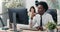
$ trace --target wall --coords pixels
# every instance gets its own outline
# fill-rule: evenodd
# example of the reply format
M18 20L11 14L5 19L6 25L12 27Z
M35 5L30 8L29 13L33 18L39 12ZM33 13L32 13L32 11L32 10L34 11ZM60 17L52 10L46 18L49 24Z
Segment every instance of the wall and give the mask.
M4 24L7 25L7 23L8 13L5 12L7 12L7 8L4 6L5 2L0 2L0 17L1 17ZM0 24L1 26L1 22L0 20Z
M35 7L35 2L36 0L26 0L26 7L28 10L29 12L30 7L33 6L36 8L36 12L38 12L37 9L36 5ZM45 0L37 0L39 1L47 1Z

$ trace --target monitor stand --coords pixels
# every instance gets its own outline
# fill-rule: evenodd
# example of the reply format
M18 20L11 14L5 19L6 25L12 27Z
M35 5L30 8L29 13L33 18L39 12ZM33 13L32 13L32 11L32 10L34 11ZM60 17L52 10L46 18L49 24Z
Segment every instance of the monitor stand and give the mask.
M14 32L19 32L17 31L17 27L16 24L17 26L16 19L16 13L13 13L13 28Z

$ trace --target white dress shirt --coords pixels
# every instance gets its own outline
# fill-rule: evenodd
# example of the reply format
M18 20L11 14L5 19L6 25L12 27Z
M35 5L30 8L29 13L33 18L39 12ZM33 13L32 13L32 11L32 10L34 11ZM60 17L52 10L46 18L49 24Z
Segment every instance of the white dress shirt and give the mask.
M46 25L48 22L54 22L52 16L48 13L45 12L42 16L42 26ZM41 17L40 16L42 15L36 14L37 15L33 17L32 23L33 27L41 26L40 25L40 21ZM30 20L29 24L31 22L31 18Z

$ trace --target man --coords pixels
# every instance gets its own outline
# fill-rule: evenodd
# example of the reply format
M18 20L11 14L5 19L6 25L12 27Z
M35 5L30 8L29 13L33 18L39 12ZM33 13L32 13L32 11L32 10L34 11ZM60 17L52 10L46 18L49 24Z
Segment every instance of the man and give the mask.
M48 6L46 2L42 1L40 2L38 2L38 7L37 5L38 10L38 14L35 14L37 15L33 17L35 18L33 18L31 26L34 28L38 29L39 30L43 30L43 26L47 24L49 20L49 22L54 22L51 15L45 12L48 10ZM36 27L36 25L37 25L37 26Z

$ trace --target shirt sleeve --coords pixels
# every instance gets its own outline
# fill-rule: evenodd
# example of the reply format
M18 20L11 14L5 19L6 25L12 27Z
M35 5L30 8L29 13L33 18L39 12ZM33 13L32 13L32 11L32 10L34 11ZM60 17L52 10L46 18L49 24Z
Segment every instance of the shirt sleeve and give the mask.
M36 17L33 17L32 24L33 27L36 23Z
M32 28L36 23L36 17L34 15L33 19L30 19L29 17L29 25L32 25Z
M49 15L49 21L54 23L54 21L51 15Z

